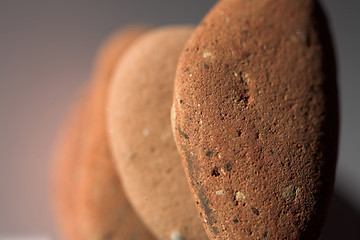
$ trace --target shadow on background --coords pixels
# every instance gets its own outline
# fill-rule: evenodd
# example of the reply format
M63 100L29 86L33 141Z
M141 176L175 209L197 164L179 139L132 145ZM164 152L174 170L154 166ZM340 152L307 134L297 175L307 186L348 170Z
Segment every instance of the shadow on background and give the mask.
M360 212L343 196L339 192L335 192L330 209L327 221L324 228L321 240L329 240L356 239L360 239Z

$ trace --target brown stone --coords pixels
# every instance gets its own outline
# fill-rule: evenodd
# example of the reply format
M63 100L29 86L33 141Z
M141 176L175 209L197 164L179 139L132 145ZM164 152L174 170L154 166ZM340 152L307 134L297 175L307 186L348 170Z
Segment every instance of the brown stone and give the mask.
M206 234L193 201L177 149L174 141L170 124L170 109L172 102L174 77L178 58L193 29L192 27L182 26L174 26L157 29L145 35L131 47L118 64L110 90L108 106L108 121L110 141L117 164L117 168L122 179L126 194L139 215L159 239L207 239Z
M335 63L331 41L325 16L316 0L293 1L287 0L222 0L216 5L199 25L185 47L180 59L176 74L174 103L172 112L174 134L196 202L210 239L318 239L326 216L333 188L337 153L338 131L338 110Z
M56 144L53 159L53 169L52 174L53 186L53 203L58 228L59 226L59 231L64 239L77 239L78 235L75 216L75 204L74 193L76 189L73 180L77 178L79 167L78 161L80 156L81 136L83 131L82 127L84 122L83 117L86 109L85 104L88 94L83 94L84 96L79 97L78 103L71 110L65 122L61 128Z
M95 69L94 76L90 86L78 107L72 111L59 140L55 154L54 175L54 204L60 229L65 239L87 240L92 239L96 240L115 239L154 239L150 233L145 227L130 206L123 191L112 161L112 156L110 152L105 127L105 100L110 79L115 63L132 42L146 31L142 28L132 28L113 35L101 50Z

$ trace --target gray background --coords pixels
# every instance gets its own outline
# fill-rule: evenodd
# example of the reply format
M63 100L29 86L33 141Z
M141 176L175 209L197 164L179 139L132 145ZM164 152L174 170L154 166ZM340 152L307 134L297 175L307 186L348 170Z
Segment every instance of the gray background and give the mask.
M201 0L172 1L166 0L50 1L32 0L34 1L0 0L0 240L12 237L33 236L57 239L56 231L53 223L48 195L50 156L55 136L68 108L83 84L89 79L95 54L102 41L112 32L120 27L135 23L150 23L157 25L184 23L198 23L215 1L211 0ZM358 79L360 48L360 31L359 0L322 0L323 5L328 14L337 50L339 71L339 85L341 104L341 136L335 195L330 214L324 233L323 239L360 239L360 139L360 129L358 125L360 121L360 83Z

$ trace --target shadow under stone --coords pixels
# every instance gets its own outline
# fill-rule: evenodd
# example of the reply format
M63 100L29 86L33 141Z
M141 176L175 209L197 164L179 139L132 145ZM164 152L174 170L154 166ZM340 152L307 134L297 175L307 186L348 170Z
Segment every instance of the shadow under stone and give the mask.
M322 236L321 240L329 240L356 239L360 239L360 212L343 196L339 193L335 191L327 220L325 225L323 229Z

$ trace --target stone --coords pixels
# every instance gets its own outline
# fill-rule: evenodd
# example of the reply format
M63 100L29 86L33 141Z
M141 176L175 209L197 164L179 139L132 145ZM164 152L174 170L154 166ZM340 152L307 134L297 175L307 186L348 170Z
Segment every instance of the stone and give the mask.
M175 72L179 56L186 42L193 31L193 27L187 26L170 26L151 31L136 42L118 63L110 89L108 101L108 131L112 133L110 137L111 148L115 158L118 172L123 184L127 196L141 218L158 239L191 239L196 240L207 239L206 233L196 210L181 161L174 141L170 124L170 109L172 104L173 88ZM124 156L129 152L133 153L131 159Z
M197 27L182 52L176 73L172 117L172 125L175 138L197 206L210 239L318 239L326 217L333 189L338 143L338 105L335 58L326 19L318 2L313 0L294 1L286 0L223 0L218 2ZM213 193L220 189L224 190L221 197Z
M115 64L129 46L147 30L143 27L132 27L114 34L104 45L99 54L91 81L77 101L62 129L54 155L53 182L53 194L54 208L60 232L64 239L75 240L104 239L143 239L150 240L155 239L132 208L125 195L115 168L109 146L105 121L105 101L110 80Z

